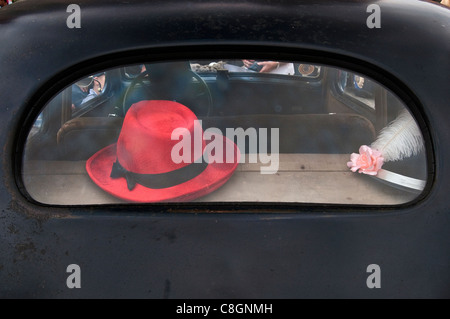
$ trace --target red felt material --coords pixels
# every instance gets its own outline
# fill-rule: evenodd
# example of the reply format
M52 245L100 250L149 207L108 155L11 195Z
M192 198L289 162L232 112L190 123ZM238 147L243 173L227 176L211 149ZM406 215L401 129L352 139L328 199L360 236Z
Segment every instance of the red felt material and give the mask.
M238 164L240 156L239 150L235 143L223 136L223 163L209 163L204 171L189 181L165 189L153 189L137 184L133 190L128 190L125 178L110 178L112 165L118 159L121 165L130 172L142 174L159 174L169 172L190 164L200 157L207 143L203 139L203 132L195 114L189 109L181 104L170 101L153 100L139 102L133 105L126 114L120 135L116 144L111 145L95 153L86 163L86 169L93 182L107 192L119 198L130 201L143 202L189 201L200 197L212 192L224 184L232 175ZM172 148L181 141L178 137L172 140L172 132L176 129L190 133L191 141L191 161L187 163L174 163L171 156ZM226 163L226 151L234 150L234 162ZM198 150L197 155L194 148Z

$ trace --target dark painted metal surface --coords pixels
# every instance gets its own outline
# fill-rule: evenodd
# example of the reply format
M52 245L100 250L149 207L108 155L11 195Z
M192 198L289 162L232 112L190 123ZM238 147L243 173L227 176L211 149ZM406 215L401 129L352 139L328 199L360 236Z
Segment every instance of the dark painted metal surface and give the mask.
M0 190L0 297L64 297L236 298L363 297L450 297L450 227L448 190L450 186L449 155L450 135L448 118L450 53L450 10L430 2L393 0L375 2L381 7L381 29L369 29L366 25L368 1L189 1L78 1L81 8L81 29L69 29L66 25L68 1L41 1L22 1L0 9L0 109L1 180ZM306 57L362 70L393 89L403 97L409 96L416 107L412 109L424 129L428 149L434 152L430 160L430 176L425 195L418 202L404 207L294 206L216 206L169 205L117 207L45 207L31 203L22 195L16 163L20 160L22 143L31 123L28 114L35 115L45 100L94 66L100 69L119 62L132 62L138 56L150 59L203 57L203 51L213 55L248 53L263 57L297 58ZM68 289L66 266L77 263L82 269L81 289ZM381 289L368 289L366 266L377 263L381 268Z

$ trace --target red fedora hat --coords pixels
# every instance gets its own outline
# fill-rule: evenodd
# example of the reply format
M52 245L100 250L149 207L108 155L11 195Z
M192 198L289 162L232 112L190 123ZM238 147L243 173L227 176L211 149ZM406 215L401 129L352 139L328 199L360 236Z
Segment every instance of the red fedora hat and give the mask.
M188 201L198 198L214 191L224 184L231 176L237 167L240 157L239 149L235 143L224 136L220 136L223 147L214 151L223 151L223 161L208 161L204 154L206 143L203 138L203 131L200 123L192 111L180 103L162 100L140 101L132 105L125 116L123 124L117 143L108 146L94 154L86 163L86 170L93 182L107 192L117 197L128 201L141 202L153 202ZM173 132L177 129L190 133L182 137L190 136L191 156L186 162L172 159L173 149L180 140L172 139ZM233 150L234 158L232 162L226 157L226 153ZM220 158L217 153L213 155L215 159Z

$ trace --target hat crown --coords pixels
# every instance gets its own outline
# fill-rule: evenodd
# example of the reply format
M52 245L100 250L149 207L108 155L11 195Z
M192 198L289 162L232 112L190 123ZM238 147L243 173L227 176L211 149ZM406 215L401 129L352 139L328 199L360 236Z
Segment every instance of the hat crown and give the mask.
M161 100L153 100L149 101L141 101L132 105L125 116L121 132L117 142L117 158L121 165L127 170L131 172L143 174L157 174L169 172L183 167L192 163L197 159L202 156L203 153L195 154L194 149L194 139L201 139L201 146L202 153L205 146L201 125L194 113L187 107L177 102ZM172 150L176 144L181 143L182 138L183 145L190 146L190 162L186 163L184 162L178 163L172 159ZM172 141L172 133L177 129L184 134L181 138L178 133Z

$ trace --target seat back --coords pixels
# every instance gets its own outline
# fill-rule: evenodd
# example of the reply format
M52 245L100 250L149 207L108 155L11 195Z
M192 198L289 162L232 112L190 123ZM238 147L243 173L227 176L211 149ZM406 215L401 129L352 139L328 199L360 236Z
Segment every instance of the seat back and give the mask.
M297 114L293 115L250 115L209 117L202 119L203 130L210 128L217 128L226 136L228 127L233 134L239 128L244 129L244 134L249 133L248 129L255 129L258 139L262 128L267 128L268 151L272 150L271 137L274 128L279 128L279 153L317 153L344 154L356 152L362 144L370 145L375 139L375 130L373 124L362 116L354 114ZM116 117L83 117L73 119L67 122L62 126L57 135L57 141L62 159L73 160L86 160L96 152L106 146L116 142L124 119ZM247 137L245 149L240 152L249 153L249 141ZM236 143L238 138L233 137Z
M225 136L227 128L235 129L240 127L246 130L253 127L259 133L261 128L267 128L267 137L270 148L270 138L271 128L279 128L279 153L319 153L344 154L358 151L360 145L366 144L369 145L375 140L375 130L373 124L365 118L356 114L294 114L292 115L247 115L205 118L202 122L204 130L210 127L219 128ZM245 153L249 151L248 146L248 142L246 146Z
M66 160L85 160L101 149L116 142L122 126L123 118L117 117L79 117L71 120L65 123L60 129L57 134L57 144L59 149L60 157Z

